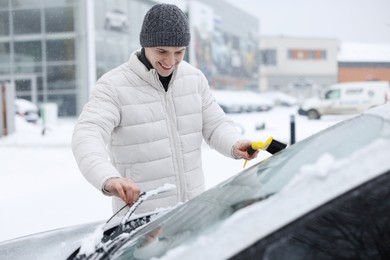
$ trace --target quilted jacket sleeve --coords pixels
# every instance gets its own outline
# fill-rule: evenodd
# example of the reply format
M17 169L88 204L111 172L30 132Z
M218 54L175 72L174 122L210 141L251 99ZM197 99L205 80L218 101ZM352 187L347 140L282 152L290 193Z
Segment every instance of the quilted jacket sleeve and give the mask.
M224 155L232 158L236 158L232 154L232 148L235 143L240 140L244 139L242 135L238 131L236 127L234 126L234 122L229 119L221 108L217 103L209 87L207 80L203 74L200 74L201 80L202 101L203 135L205 140L210 146L212 148Z
M72 150L80 170L84 176L93 186L102 191L102 187L105 181L112 177L120 177L120 174L110 162L106 148L113 130L120 123L120 107L118 103L118 99L114 87L98 82L91 94L89 101L84 107L82 112L75 126L72 138Z

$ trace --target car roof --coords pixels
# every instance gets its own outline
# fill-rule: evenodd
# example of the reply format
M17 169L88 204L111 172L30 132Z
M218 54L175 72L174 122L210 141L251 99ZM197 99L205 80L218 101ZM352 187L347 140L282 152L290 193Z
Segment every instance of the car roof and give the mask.
M17 108L17 111L21 112L32 111L38 111L38 107L33 102L23 99L15 99L15 104Z

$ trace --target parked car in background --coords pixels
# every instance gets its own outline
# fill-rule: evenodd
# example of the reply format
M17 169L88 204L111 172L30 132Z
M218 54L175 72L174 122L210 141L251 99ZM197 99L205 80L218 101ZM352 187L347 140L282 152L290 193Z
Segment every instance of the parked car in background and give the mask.
M123 11L115 9L110 12L107 12L105 16L105 20L104 27L106 30L127 31L128 27L128 20L127 16Z
M221 107L225 113L240 113L244 112L243 108L241 104L240 100L234 97L234 93L232 91L222 90L213 90L213 93L217 102Z
M15 110L16 114L22 117L28 122L35 123L39 120L40 116L40 112L38 106L32 102L28 100L24 99L15 99Z
M275 106L286 106L288 107L293 106L298 104L298 100L297 98L280 91L267 91L265 92L261 92L260 95L264 98L268 99L268 100L272 101Z
M274 105L272 101L268 99L263 97L263 96L256 92L250 91L236 91L235 96L238 100L240 100L242 105L245 112L255 112L268 111L272 109Z
M0 243L0 255L5 259L99 259L224 259L265 259L272 260L287 259L291 260L308 259L388 259L390 254L390 124L390 102L367 111L360 115L339 123L292 145L232 177L191 200L165 211L143 226L124 232L111 226L103 233L96 232L96 223L29 236ZM81 244L90 255L76 255ZM93 248L103 240L105 246L95 253Z
M389 99L390 89L389 82L385 81L368 81L366 82L359 82L341 83L330 86L320 97L315 97L305 100L301 105L298 111L299 115L305 115L311 119L319 119L322 115L341 114L350 114L359 113L373 107L386 103Z
M244 91L222 90L212 90L217 102L221 107L225 113L232 113L255 112L268 111L273 108L274 105L272 101L267 99L263 97L258 93L251 91Z

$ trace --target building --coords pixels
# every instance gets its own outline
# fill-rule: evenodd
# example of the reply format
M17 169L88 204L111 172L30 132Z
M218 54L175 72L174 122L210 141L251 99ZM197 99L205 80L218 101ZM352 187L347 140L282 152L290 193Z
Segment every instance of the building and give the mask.
M190 63L199 68L204 72L212 88L219 89L253 89L257 90L258 86L258 68L260 64L259 59L258 40L259 42L259 23L258 18L238 9L223 1L216 1L200 0L198 1L190 0L188 5L189 15L192 33L192 41L190 45Z
M31 0L27 1L11 0L1 0L0 8L0 81L7 81L14 85L16 97L26 99L38 104L53 102L57 104L59 116L74 116L78 114L85 103L97 77L103 74L103 72L116 66L125 61L130 54L130 50L138 46L137 38L139 31L140 21L153 2L149 1L67 0ZM128 16L129 11L132 10L132 15Z
M362 81L381 80L390 82L390 45L382 44L351 43L350 43L341 43L340 50L338 57L338 81L341 82Z
M97 78L109 70L127 61L132 51L139 48L139 34L144 16L149 8L156 3L163 1L140 0L0 0L0 81L10 82L15 88L15 95L38 104L53 102L57 104L60 117L77 116L87 101L90 91L94 86ZM258 20L220 0L216 1L177 0L172 1L189 14L193 38L186 59L204 71L212 86L216 88L237 88L256 87L258 78L257 45Z
M279 90L296 96L302 98L316 94L323 87L337 82L337 59L339 42L337 39L317 38L279 37L262 37L260 41L260 46L262 63L260 69L260 83L259 87L260 91L275 90Z

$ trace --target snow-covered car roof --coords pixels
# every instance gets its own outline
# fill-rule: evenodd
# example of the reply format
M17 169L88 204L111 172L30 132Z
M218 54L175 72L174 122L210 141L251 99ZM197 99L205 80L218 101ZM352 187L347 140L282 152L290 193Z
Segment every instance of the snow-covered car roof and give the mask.
M272 100L274 104L280 105L291 106L295 105L298 103L298 99L283 92L279 91L265 91L267 92L262 92L260 95L267 99Z
M101 254L99 259L149 259L154 257L164 259L225 259L233 257L246 248L325 204L362 185L390 171L390 161L387 157L390 153L390 102L322 131L297 143L210 189L194 199L176 207L171 211L129 234L114 247L109 253ZM0 244L0 255L8 256L19 253L21 249L26 250L31 259L53 259L48 256L48 246L44 252L38 248L27 248L27 241L38 240L33 236ZM56 256L68 257L77 248L74 241L80 242L80 234L74 230L75 236L69 231L60 242L50 244L50 251ZM149 243L145 243L152 233L158 234L156 239ZM60 234L51 232L47 235L53 238ZM38 238L43 239L43 233Z
M23 99L15 99L15 104L17 112L23 113L27 111L32 111L37 112L39 110L37 106L33 102Z

